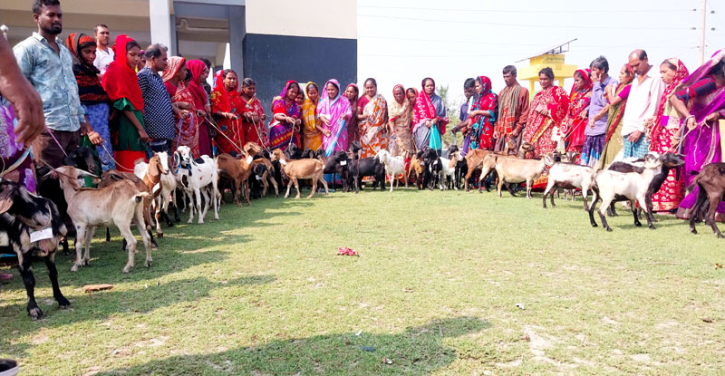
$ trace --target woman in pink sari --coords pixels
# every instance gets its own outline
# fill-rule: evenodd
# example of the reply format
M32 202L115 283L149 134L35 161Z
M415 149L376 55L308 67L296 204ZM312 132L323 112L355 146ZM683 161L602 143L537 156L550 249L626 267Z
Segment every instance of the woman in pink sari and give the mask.
M689 73L683 62L676 58L671 58L664 61L660 67L661 77L666 86L660 100L657 114L651 130L651 141L650 150L663 154L670 151L677 152L677 150L671 150L672 142L672 136L679 131L681 120L679 116L669 103L669 98L674 95L678 87L687 77ZM682 174L677 173L676 169L672 169L658 192L654 193L652 197L653 211L658 212L663 212L677 209L684 196L685 188Z
M346 96L340 94L340 86L337 80L333 79L326 82L324 87L327 94L320 102L317 108L317 115L323 130L323 142L322 147L327 157L336 151L345 151L348 147L348 135L346 123L352 116L352 112L349 100Z
M683 119L680 131L674 134L671 149L677 149L680 143L682 152L685 156L684 180L686 186L690 186L697 173L707 164L724 161L721 149L721 136L718 124L718 119L725 118L725 50L721 50L714 55L683 82L682 89L676 92L675 96L670 97L670 102ZM685 197L681 203L677 212L677 218L689 219L692 214L692 208L697 198L699 190L696 186L693 191ZM722 221L725 214L725 202L721 202L718 206L716 216L716 221Z

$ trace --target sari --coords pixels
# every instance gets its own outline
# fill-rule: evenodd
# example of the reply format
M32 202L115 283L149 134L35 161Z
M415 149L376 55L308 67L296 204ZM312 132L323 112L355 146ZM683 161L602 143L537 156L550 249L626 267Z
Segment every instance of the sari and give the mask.
M316 128L319 124L317 116L317 109L319 101L313 102L307 94L305 100L302 106L303 136L303 143L304 149L309 149L315 151L319 150L322 146L323 142L323 134ZM307 83L306 90L313 84L317 87L316 83L310 81Z
M196 157L199 155L198 140L198 129L201 119L191 110L187 118L183 118L175 114L176 128L176 136L172 141L172 151L176 151L179 146L188 146ZM183 66L185 59L177 56L171 56L168 60L167 68L163 71L162 76L165 86L171 97L172 104L182 102L186 102L195 108L194 97L185 85L183 81L178 82L178 86L174 86L170 81L177 74L179 69Z
M605 145L599 160L595 166L596 170L602 169L613 163L622 149L624 140L621 132L622 124L622 120L629 92L634 75L628 64L626 66L629 73L630 80L624 82L620 82L614 92L614 95L622 99L620 103L609 108L607 123L607 130L605 134Z
M115 112L110 129L114 129L114 155L117 162L117 170L125 172L132 172L135 161L141 159L146 161L145 145L141 140L138 131L134 125L125 115L123 111L131 111L133 115L142 126L144 125L143 115L144 103L136 72L127 65L127 45L132 39L123 34L117 37L115 46L116 58L109 66L102 78L102 84L106 92L113 103L113 108Z
M259 122L250 121L242 115L242 129L246 143L252 142L264 148L269 147L269 137L261 119L265 114L261 103L255 96L246 101L240 97L242 102L241 113L243 115L247 113L256 114L261 118Z
M338 81L334 79L330 79L325 85L325 89L330 84L335 85L338 89L338 94L336 98L330 99L328 95L322 99L317 107L316 112L317 116L320 120L320 125L323 129L329 130L332 134L323 137L322 147L325 151L325 155L328 156L337 151L345 151L348 147L348 131L346 125L346 121L342 119L345 115L349 121L352 115L352 111L349 100L341 93ZM328 119L329 125L326 126L320 119Z
M568 143L566 151L582 152L586 137L585 133L588 122L588 117L582 118L582 115L587 115L589 106L591 101L592 83L588 70L577 70L584 78L584 84L581 89L577 90L575 86L572 87L569 102L569 109L567 114L567 118L563 123L561 133Z
M686 186L690 186L696 175L705 165L723 161L721 149L721 135L717 121L705 122L706 117L716 112L720 113L721 118L725 118L725 86L718 88L715 84L714 79L709 75L712 68L725 58L725 49L716 53L683 82L684 89L678 91L676 95L686 103L691 101L692 105L689 113L695 116L696 128L690 130L683 124L685 134L682 140L682 152L685 156L684 180ZM677 214L678 218L689 219L700 188L696 186L693 191L684 198L680 204ZM717 208L717 213L719 217L725 214L725 202L720 202Z
M673 109L669 102L670 97L675 94L676 90L689 74L688 70L682 62L676 58L671 58L667 60L677 67L676 72L672 80L666 87L663 93L655 120L651 130L651 139L650 150L663 154L671 151L672 141L672 137L679 132L681 120L678 113ZM685 191L684 180L682 174L678 174L676 169L671 169L666 179L658 192L654 193L652 197L653 211L657 212L674 210L678 208L681 201L684 197Z
M358 107L359 103L357 96L354 100L349 100L351 106L353 117L347 122L348 134L348 140L349 144L360 141L360 137L358 124L358 120L357 116L359 115ZM359 96L359 90L357 85L353 83L350 83L347 88L353 87Z
M498 102L498 95L492 92L491 88L492 86L490 79L485 76L480 76L476 78L481 88L481 92L475 95L469 111L469 116L474 111L487 111L489 116L479 115L471 117L471 127L469 148L472 150L478 149L493 150L494 146L494 142L493 138Z
M536 94L532 100L527 119L527 123L524 133L523 140L533 146L533 151L527 152L526 157L530 159L537 159L556 150L557 146L557 141L552 140L553 131L555 127L562 127L567 117L569 110L569 97L565 91L560 87L552 85ZM548 172L546 171L533 182L532 189L544 189L548 183ZM545 116L539 113L545 109L549 111L549 115Z
M415 146L413 142L411 123L411 116L410 105L405 95L406 89L401 85L394 85L393 94L397 88L402 89L404 94L403 103L399 103L394 99L389 105L389 120L393 122L395 143L393 149L393 156L403 155L406 159L415 153Z
M369 99L365 95L360 99L359 104L362 108L365 119L358 122L359 131L362 148L362 158L375 157L378 151L387 148L388 142L386 128L388 115L387 106L387 102L382 95L378 94L373 98Z
M299 119L301 115L301 110L294 100L287 103L287 99L286 94L291 84L297 82L290 80L281 91L280 98L275 100L272 105L273 117L269 127L270 137L270 147L274 149L286 147L291 143L296 144L299 148L299 135L297 133L298 128L286 122L282 123L273 118L277 114L282 114L295 119Z
M207 96L201 84L200 77L206 66L201 60L191 60L186 63L188 69L192 74L192 79L188 85L188 89L194 98L195 109L206 112ZM201 120L198 130L199 140L199 150L201 155L213 156L212 147L212 141L209 135L209 128L206 120Z
M413 112L413 131L416 148L422 150L428 146L440 152L442 149L442 145L440 141L440 136L446 133L446 125L448 124L447 111L444 103L441 97L434 93L429 96L422 89L417 96ZM437 119L438 123L430 128L425 125L425 121Z
M29 154L29 145L27 149L25 145L18 143L14 131L16 119L12 105L0 102L0 162L2 162L2 179L6 179L18 183L32 193L36 193L36 184L32 160Z
M244 105L238 90L238 84L231 90L227 92L224 82L223 70L217 74L216 81L216 85L211 96L212 113L221 112L231 113L237 116L237 119L229 119L225 117L217 119L218 131L214 139L219 150L223 153L228 153L232 151L239 153L242 149L245 143L245 135L242 129L241 124L242 109Z

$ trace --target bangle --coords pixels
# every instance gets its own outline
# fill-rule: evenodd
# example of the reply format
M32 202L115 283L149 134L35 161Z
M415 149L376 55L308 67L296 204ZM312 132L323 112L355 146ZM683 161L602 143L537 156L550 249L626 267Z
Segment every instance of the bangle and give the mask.
M690 118L695 118L695 115L690 115L685 118L685 123L687 123L688 122Z

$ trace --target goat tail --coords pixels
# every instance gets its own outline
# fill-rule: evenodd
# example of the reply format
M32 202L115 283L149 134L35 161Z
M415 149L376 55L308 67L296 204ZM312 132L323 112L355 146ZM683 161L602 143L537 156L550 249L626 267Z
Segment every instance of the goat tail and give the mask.
M147 192L140 192L133 196L133 200L137 203L141 202L143 199L151 196L151 194Z

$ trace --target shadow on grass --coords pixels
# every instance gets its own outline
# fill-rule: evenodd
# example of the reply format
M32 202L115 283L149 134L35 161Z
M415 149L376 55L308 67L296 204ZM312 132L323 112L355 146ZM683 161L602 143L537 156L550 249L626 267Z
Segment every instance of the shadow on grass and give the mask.
M490 328L491 324L478 318L468 317L459 317L434 321L424 326L409 328L400 334L372 334L362 333L359 337L354 333L323 335L300 339L278 340L259 346L239 348L211 354L178 356L157 360L133 367L106 371L98 375L196 375L219 374L250 375L308 375L313 374L336 375L428 375L451 364L458 356L455 350L445 347L442 342L446 338L455 338ZM383 357L391 360L392 364L383 364ZM367 347L371 351L365 351L361 347Z
M123 314L146 314L161 308L174 305L194 302L210 296L211 291L217 289L236 286L249 286L273 283L277 277L270 275L253 275L230 280L217 282L208 280L205 276L162 283L158 281L136 284L134 289L121 291L117 290L109 290L76 296L71 299L71 309L59 312L57 305L53 300L52 306L43 304L43 299L38 301L48 317L38 322L32 322L25 316L26 308L25 301L3 307L3 316L13 317L22 317L24 321L19 323L12 333L4 333L0 341L0 349L19 357L28 349L29 345L25 343L12 344L12 337L21 337L29 334L41 328L54 328L86 321L103 321L114 315Z

